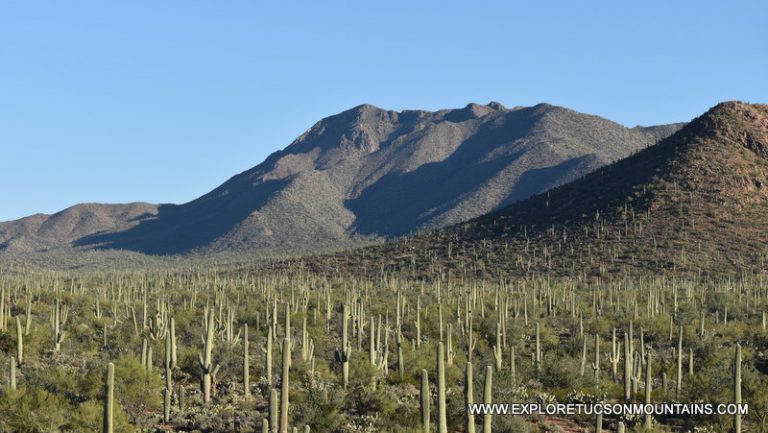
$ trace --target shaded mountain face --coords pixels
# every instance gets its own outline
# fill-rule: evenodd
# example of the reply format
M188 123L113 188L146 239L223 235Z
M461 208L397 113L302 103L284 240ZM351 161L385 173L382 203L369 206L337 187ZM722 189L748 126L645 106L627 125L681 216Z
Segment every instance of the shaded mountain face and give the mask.
M33 249L40 245L73 245L88 248L124 249L153 254L185 253L192 251L252 250L276 252L301 252L355 245L370 239L393 237L452 224L481 215L580 177L597 168L638 151L679 129L680 125L627 128L604 119L545 104L524 108L508 109L497 103L485 105L472 104L458 110L394 112L364 105L322 120L284 149L271 155L262 164L235 176L206 195L184 205L161 205L148 211L152 218L121 220L83 226L77 230L58 229L43 232L37 227L58 216L36 216L0 225L0 243L11 250L19 243Z
M724 273L765 272L768 248L768 106L729 102L718 105L660 143L618 162L601 168L580 179L484 216L440 230L346 255L324 256L312 263L321 268L331 264L334 268L359 272L384 266L415 271L439 267L501 274L624 275L625 271L651 272Z

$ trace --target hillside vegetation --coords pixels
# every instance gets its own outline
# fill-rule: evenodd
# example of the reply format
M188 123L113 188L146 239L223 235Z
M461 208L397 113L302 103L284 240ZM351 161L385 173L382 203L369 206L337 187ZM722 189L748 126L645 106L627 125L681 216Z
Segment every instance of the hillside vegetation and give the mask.
M738 275L743 272L762 272L765 268L768 213L768 106L729 102L718 105L665 140L628 158L597 170L580 179L482 217L441 230L417 235L399 241L346 254L320 256L300 261L321 272L378 272L382 269L419 275L450 271L467 275L580 275L679 273L697 275L702 273Z

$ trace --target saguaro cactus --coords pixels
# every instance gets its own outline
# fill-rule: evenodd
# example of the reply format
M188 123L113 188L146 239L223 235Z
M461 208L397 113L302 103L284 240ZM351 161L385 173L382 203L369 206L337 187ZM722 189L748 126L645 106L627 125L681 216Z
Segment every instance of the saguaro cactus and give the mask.
M272 364L273 340L274 340L273 327L269 325L268 329L266 343L266 347L262 349L265 353L265 363L266 377L268 386L272 387L272 370L273 362Z
M647 405L651 404L652 388L652 365L650 353L646 353L646 370L645 397L645 404ZM651 429L652 419L651 414L646 414L645 419L645 426L647 429Z
M102 347L105 351L106 350L108 346L108 329L106 321L103 325L102 334Z
M447 326L446 349L446 354L447 358L446 360L449 365L453 365L453 363L455 356L452 339L452 325L449 323Z
M16 358L19 366L23 365L23 335L21 323L20 318L16 316L17 352Z
M184 387L180 385L178 388L177 397L178 395L178 400L177 404L180 411L185 411L186 407L186 391Z
M497 322L496 329L496 343L492 349L495 362L496 370L501 371L503 363L503 356L502 335L501 324Z
M336 350L336 358L342 367L342 379L345 390L349 381L349 361L351 354L351 344L348 337L348 308L346 304L342 304L342 346Z
M404 360L402 344L402 334L398 328L396 337L397 353L397 364L399 375L401 379L404 377L405 366L404 365Z
M287 337L283 339L282 360L281 390L280 397L280 410L279 433L288 433L288 417L289 395L289 379L290 357L290 341Z
M677 367L676 390L675 397L679 400L681 395L682 383L682 361L683 355L682 351L683 331L683 327L680 325L679 330L677 348Z
M445 370L443 342L438 342L437 347L437 371L438 413L438 433L448 433L447 424L446 395Z
M611 365L611 373L612 379L615 383L618 379L618 364L620 359L619 352L619 348L617 344L616 334L616 330L617 329L613 328L612 333L612 340L611 353L609 354L609 358Z
M14 357L10 357L9 366L9 386L11 390L16 390L17 386L16 385L16 361Z
M171 317L170 321L170 325L171 347L171 368L176 368L177 364L177 349L176 338L175 323L175 319Z
M61 301L57 298L54 308L52 318L52 325L54 336L54 351L58 352L65 337L66 333L63 329L68 317L68 309L62 305Z
M26 304L25 309L26 307L25 322L25 328L24 335L28 336L31 330L32 315L31 311L32 307L32 298L31 294L27 291L26 300Z
M510 372L511 378L514 382L516 379L516 361L515 348L513 345L510 349Z
M689 353L688 370L688 374L690 377L694 376L694 359L693 348L689 348Z
M146 370L147 358L147 351L148 345L146 337L142 340L142 344L141 357L140 359L142 370Z
M150 344L148 347L147 353L146 366L146 371L150 374L153 370L153 348Z
M484 398L483 400L484 404L488 405L492 404L492 384L493 370L491 366L487 366L485 374L484 393ZM492 415L489 411L483 415L483 433L492 433Z
M542 355L541 354L540 331L540 325L537 321L536 326L536 338L535 367L537 371L541 370Z
M595 334L595 348L594 361L592 364L592 368L594 371L594 376L595 380L599 380L600 372L600 339L599 334Z
M165 351L165 361L164 359L165 374L164 405L163 420L164 423L170 423L171 394L173 389L172 382L172 351L171 334L166 332Z
M108 363L105 381L104 409L103 418L103 433L113 433L113 422L114 404L113 400L114 396L114 363Z
M378 355L376 345L375 322L375 318L372 314L370 318L369 333L369 361L372 366L377 366Z
M474 404L473 375L473 370L471 361L466 363L465 380L465 394L466 416L466 433L475 433L475 427L474 416L469 407ZM513 352L514 348L512 348Z
M278 429L278 421L279 417L278 406L279 405L278 398L278 394L276 389L272 388L270 392L269 405L269 422L270 428L272 433L277 433Z
M308 362L312 359L314 352L314 344L307 331L307 318L305 314L302 323L302 334L301 353L301 357L304 362ZM314 313L318 312L315 308Z
M417 297L417 301L415 323L415 344L417 349L420 348L421 340L421 325L420 316L421 312L420 297Z
M602 411L596 415L595 432L596 433L602 433Z
M631 348L629 342L629 334L625 332L624 339L624 398L626 402L630 401L631 397L632 366L632 359Z
M247 323L243 325L243 378L244 396L246 397L250 396L250 379L249 370L250 366L249 355L249 344L248 327Z
M422 369L421 374L420 402L420 406L422 425L422 431L425 433L430 433L430 395L427 369Z
M206 323L203 334L203 351L199 353L199 364L201 371L201 390L203 393L203 402L210 403L212 378L218 370L219 366L213 366L212 357L212 352L214 344L215 318L212 311L207 311L205 315Z
M171 399L172 391L164 387L163 392L163 423L168 424L170 421Z

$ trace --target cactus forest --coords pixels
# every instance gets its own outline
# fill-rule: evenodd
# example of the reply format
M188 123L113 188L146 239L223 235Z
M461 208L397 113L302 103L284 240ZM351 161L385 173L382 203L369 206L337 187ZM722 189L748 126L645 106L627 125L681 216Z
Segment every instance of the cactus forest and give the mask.
M31 272L5 275L0 283L0 358L4 383L0 395L0 432L26 432L426 432L695 431L765 432L768 418L768 378L766 371L768 280L747 274L738 279L690 278L460 278L444 272L430 280L409 280L385 273L369 277L201 268L170 271ZM474 414L466 409L472 403L520 403L526 402L748 403L747 415L647 416L579 415L575 416Z
M188 1L0 1L0 433L768 433L768 0L722 1L401 1Z
M479 218L360 249L282 260L252 260L244 255L217 264L209 257L147 257L144 265L46 267L15 261L0 269L0 433L97 432L263 432L558 433L593 432L768 433L768 280L765 275L768 165L768 106L723 102L658 144L567 184ZM503 411L537 404L541 407L678 407L678 411ZM709 411L689 408L746 406L748 411Z

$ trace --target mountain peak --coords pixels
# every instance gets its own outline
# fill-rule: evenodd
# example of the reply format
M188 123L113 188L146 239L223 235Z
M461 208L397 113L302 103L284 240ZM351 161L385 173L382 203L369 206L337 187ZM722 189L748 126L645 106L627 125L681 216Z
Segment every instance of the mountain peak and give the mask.
M506 111L506 108L498 102L493 102L493 101L486 105L474 103L470 103L461 110L467 113L471 113L471 117L478 118L482 117L491 113L498 111Z
M365 103L364 103L345 111L346 112L353 112L359 114L367 114L383 112L389 111L374 105Z
M738 101L730 101L721 103L715 106L701 116L693 120L681 133L687 133L693 135L735 143L747 148L763 158L768 159L768 105L756 104L750 104Z
M495 101L492 101L486 105L493 110L500 111L506 111L507 109L504 105L500 103Z

